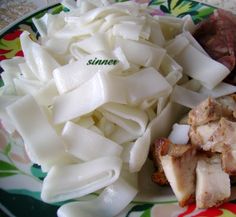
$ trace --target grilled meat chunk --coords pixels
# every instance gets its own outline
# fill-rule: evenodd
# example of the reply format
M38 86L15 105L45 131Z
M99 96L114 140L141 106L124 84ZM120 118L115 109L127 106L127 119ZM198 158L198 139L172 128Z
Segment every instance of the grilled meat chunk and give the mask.
M189 133L190 141L191 144L199 147L200 148L206 144L214 132L217 128L218 126L218 122L211 122L209 123L204 125L198 126L191 126Z
M227 201L230 196L230 181L229 174L223 171L221 164L221 158L219 154L215 154L214 156L210 157L209 157L205 155L201 156L198 161L196 171L197 176L196 189L196 204L198 208L207 208L220 205L221 204L226 201Z
M236 122L233 122L228 120L224 118L220 118L222 119L220 120L217 128L210 138L208 142L203 146L202 146L204 150L210 150L213 152L217 152L222 153L222 163L224 171L230 174L231 175L236 175Z
M188 117L188 123L193 126L197 126L204 125L212 121L216 121L220 119L222 117L226 117L230 119L234 119L233 115L233 111L231 110L227 107L221 104L214 99L210 97L209 97L197 106L190 111Z
M160 158L163 169L167 179L169 183L179 202L179 205L183 207L195 201L195 171L197 162L196 149L194 146L188 145L177 145L170 142L166 142L161 144L160 151Z
M168 143L170 143L170 141L169 140L164 138L159 138L161 139L157 139L150 147L150 149L149 158L153 161L154 169L155 167L155 171L152 175L152 181L160 185L167 185L169 184L164 172L161 162L160 158L161 156L160 152L162 147L168 147Z

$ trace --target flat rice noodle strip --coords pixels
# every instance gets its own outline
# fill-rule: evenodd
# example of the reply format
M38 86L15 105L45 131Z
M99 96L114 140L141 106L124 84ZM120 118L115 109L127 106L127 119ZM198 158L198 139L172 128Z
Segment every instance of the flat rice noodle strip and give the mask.
M156 98L152 98L154 99L147 99L142 102L139 107L140 107L141 110L145 110L148 109L155 104L156 104L158 99ZM161 96L160 98L162 98Z
M67 8L71 11L76 10L77 9L77 5L75 1L67 0L62 0L61 4L65 7Z
M2 86L1 88L3 89L3 93L6 95L16 95L16 92L13 79L11 75L5 71L4 70L2 74L1 72L1 78L4 84L3 88Z
M167 96L159 98L157 104L156 115L158 116L166 106L168 104L170 97L171 96Z
M148 6L147 8L148 4L147 3L141 4L138 3L133 1L128 1L124 2L119 2L113 5L117 8L121 9L123 11L127 11L127 13L136 17L140 16L140 13L144 13L146 12L147 14Z
M92 117L90 116L87 117L85 116L80 118L76 121L74 121L74 123L80 126L85 128L89 128L93 126L95 123Z
M136 40L136 42L139 38L140 37L143 26L135 23L119 23L114 25L112 31L113 29L113 35L116 36L120 36L124 38L125 39Z
M189 32L194 33L197 27L194 23L192 18L191 15L188 14L183 17L182 18L184 23L183 24L183 32Z
M210 96L214 98L217 98L223 96L232 94L236 92L236 86L234 85L232 85L222 82L221 83L217 85L214 89L211 90L204 87L203 87L198 91L201 93L205 95Z
M108 75L101 73L96 73L90 80L74 90L66 94L56 97L53 109L53 118L55 123L62 123L73 119L89 113L104 104L108 102L113 102L126 104L127 102L125 88L123 82L117 82L117 77L112 75ZM66 109L64 108L66 104Z
M146 99L151 99L163 96L170 92L172 88L166 80L155 69L151 68L147 68L129 76L125 77L111 75L100 73L96 73L90 80L74 90L68 93L55 98L54 113L54 119L55 123L61 123L70 120L88 113L94 110L105 103L112 102L124 104L128 104L128 102L133 105L136 105ZM63 109L65 105L67 105L67 109Z
M93 23L82 26L81 26L77 24L71 23L67 23L63 28L56 32L55 32L54 36L57 38L68 39L70 39L74 37L79 37L89 35L91 35L98 31L98 30L103 22L103 20L97 20L93 22Z
M154 16L158 21L160 25L162 33L163 33L165 40L167 40L167 41L172 39L176 36L182 32L183 24L184 24L184 20L183 19L169 16Z
M149 40L151 32L151 25L150 27L149 23L145 23L145 26L144 24L142 30L140 34L140 38L147 40Z
M92 54L99 51L105 51L110 50L110 44L109 46L107 35L103 33L96 33L90 37L87 38L83 40L81 40L73 44L73 47L76 47L83 50L84 51L90 54Z
M36 92L35 91L34 97L38 104L44 106L49 106L53 104L54 97L58 96L59 94L56 87L55 82L53 79L51 80Z
M133 141L134 140L138 138L140 136L132 134L126 130L118 126L117 125L114 131L109 137L109 139L110 139L118 144L122 144Z
M145 131L148 120L147 114L143 111L134 107L131 107L127 105L124 105L116 103L110 103L103 105L100 109L100 110L104 116L106 118L117 125L134 135L138 135L138 136L142 135Z
M88 129L82 127L71 122L67 122L64 127L62 134L62 138L63 138L66 144L66 151L84 161L87 161L95 159L100 157L111 156L118 156L120 155L122 151L122 147L120 146L116 143L104 137L99 135Z
M58 90L60 94L62 94L74 89L80 86L87 81L93 77L96 73L100 72L105 73L118 70L122 68L120 64L112 65L103 65L95 64L97 65L90 64L88 64L96 58L99 60L108 60L113 59L113 55L112 57L109 53L102 52L98 52L84 57L75 62L71 63L68 64L58 68L53 71L53 76Z
M39 19L37 19L33 17L32 20L34 25L39 33L41 37L45 37L47 36L47 32L48 18L48 17L53 15L46 13L44 16Z
M159 115L155 118L149 123L147 128L151 130L151 142L152 144L155 140L156 139L162 137L168 137L169 134L172 128L173 124L177 122L188 110L184 107L180 105L173 102L169 102Z
M42 82L41 82L37 80L30 80L22 78L18 79L19 78L17 78L13 79L13 80L17 95L26 95L30 94L34 95L43 85Z
M60 31L64 27L66 23L65 22L65 18L67 14L68 13L66 13L60 12L62 13L56 14L51 15L49 14L47 22L47 34L48 38L51 38L55 36L56 32Z
M48 203L55 202L64 201L69 199L78 198L86 195L96 191L113 183L119 178L122 162L120 158L112 156L114 157L104 157L83 163L66 165L61 166L57 165L53 166L48 173L43 182L41 197L43 201Z
M69 23L75 23L79 25L84 25L89 24L93 22L97 22L95 21L98 20L98 19L106 17L106 15L113 13L118 13L127 14L127 9L125 10L119 9L121 8L114 7L114 5L110 6L103 7L97 8L96 8L89 11L85 14L81 16L77 17L76 16L72 17L72 16L66 18L66 22Z
M158 69L164 56L166 52L163 48L151 46L151 45L146 44L136 41L129 40L120 38L121 37L116 37L116 46L119 46L124 52L127 59L132 63L139 65L149 67L147 66L151 66L157 69Z
M97 7L100 7L107 6L111 5L111 2L107 0L86 0Z
M152 120L157 116L156 112L155 112L153 107L149 107L151 108L147 108L146 111L147 114L150 122Z
M103 137L105 137L104 133L102 133L104 132L100 130L97 126L94 125L88 128L88 129L99 135Z
M151 31L149 39L151 42L162 47L163 47L163 46L166 42L162 32L161 29L159 22L156 21L152 19L151 19L147 21L149 22L147 23L149 23L151 27Z
M9 105L13 103L19 99L21 97L16 96L0 95L0 121L6 131L11 134L12 133L15 131L15 127L5 109L8 105Z
M67 51L70 44L73 40L65 38L61 38L51 37L46 39L42 41L42 43L45 48L55 54L55 53L58 54L65 54Z
M0 64L4 71L1 74L1 78L4 84L4 86L8 86L7 94L11 95L14 94L15 94L15 90L14 83L13 79L22 77L20 73L19 63L20 64L25 62L25 61L23 57L15 57L11 59L2 60Z
M96 198L90 201L76 202L68 203L60 207L57 213L58 217L76 217L80 216L87 217L114 217L118 215L134 198L137 193L137 190L121 178L119 178L116 182L105 188L103 192Z
M151 133L150 129L147 129L144 134L135 141L130 151L129 168L129 169L131 173L140 171L147 158L149 151L150 144L151 140Z
M19 68L19 64L21 64L25 62L25 59L22 57L13 57L12 59L8 59L2 60L0 64L2 68L5 71L9 71L7 72L13 74L11 75L15 75L19 74L20 69Z
M129 103L133 105L136 105L141 103L145 100L152 100L166 95L170 93L172 89L171 85L166 81L166 80L158 71L151 67L140 70L139 72L135 73L132 75L125 78L124 81L126 84L127 90L127 94L129 99Z
M20 72L23 78L28 79L36 80L37 79L36 77L27 64L28 63L23 62L25 63L21 63L19 64Z
M189 42L184 35L179 35L174 38L176 39L174 39L168 43L169 44L165 47L167 51L167 52L170 56L174 58L176 56L184 50L189 44Z
M189 108L193 108L200 104L203 101L207 98L207 95L201 94L185 88L180 86L176 85L173 90L172 94L171 95L171 99L172 101L184 106L188 107Z
M99 121L97 125L102 132L104 133L105 137L109 138L110 135L115 131L116 127L116 125L110 121L108 120L104 117L102 117Z
M204 54L204 55L209 56L208 54L198 42L189 31L186 31L184 32L180 35L184 35L188 40L190 44Z
M166 76L173 71L178 71L182 73L183 69L170 55L166 54L163 59L160 66L160 69L159 69L161 73L165 76Z
M36 77L41 81L47 81L51 79L52 77L52 72L55 68L59 67L59 65L55 59L42 47L38 44L32 41L29 37L29 33L27 32L23 32L20 36L20 38L22 49L24 53L25 60L27 64Z
M199 92L202 87L201 83L197 80L193 79L191 79L186 82L181 84L181 86L187 89L197 92Z
M89 11L97 7L93 4L89 2L87 1L89 0L79 0L81 1L76 1L77 7L79 11L79 14L82 14L80 15L84 14Z
M119 71L122 72L122 70L126 70L130 69L130 64L127 59L123 51L120 47L116 47L112 52L112 53L119 61L118 66L119 64L122 68L123 69Z
M107 30L111 28L116 24L124 21L125 22L129 22L133 23L133 22L137 24L141 25L145 24L145 18L144 16L134 17L130 15L114 14L108 15L110 16L105 17L105 22L102 24L100 30L99 28L99 32L104 32L109 31Z
M212 89L224 79L230 72L225 66L218 62L201 53L201 52L191 45L188 45L179 55L175 57L176 61L182 66L183 66L184 73L195 79L200 81L202 85L206 87L207 88Z
M49 123L46 117L39 106L37 104L32 96L28 95L18 100L6 108L8 114L17 131L19 132L22 137L24 141L26 150L29 157L32 162L43 166L47 171L54 165L65 161L67 156L64 149L64 145L60 137L56 133L52 126Z
M182 73L179 71L171 71L165 78L170 85L173 86L182 78Z

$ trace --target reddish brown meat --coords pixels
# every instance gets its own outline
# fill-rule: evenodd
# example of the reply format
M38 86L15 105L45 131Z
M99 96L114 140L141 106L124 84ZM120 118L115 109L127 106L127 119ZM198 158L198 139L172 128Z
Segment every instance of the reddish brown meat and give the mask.
M155 171L152 175L152 181L160 185L167 185L169 184L164 172L160 159L162 147L168 147L168 143L170 143L169 139L161 138L159 139L158 139L152 144L150 148L150 152L149 156L151 160L152 160L154 165Z
M211 57L225 65L231 71L232 71L230 75L225 79L231 83L236 84L236 57L235 59L236 53L236 16L230 12L220 9L219 9L205 21L200 24L194 35L197 40Z

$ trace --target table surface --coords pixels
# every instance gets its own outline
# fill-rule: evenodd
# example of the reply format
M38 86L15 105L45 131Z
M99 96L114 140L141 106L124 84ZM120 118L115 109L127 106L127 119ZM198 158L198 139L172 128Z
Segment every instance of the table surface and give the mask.
M59 0L10 0L12 1L6 0L0 0L0 29L4 28L4 27L13 22L17 19L28 13L29 13L35 10L57 2L59 2ZM224 8L233 12L236 14L236 0L198 0L196 1L202 2L219 7Z

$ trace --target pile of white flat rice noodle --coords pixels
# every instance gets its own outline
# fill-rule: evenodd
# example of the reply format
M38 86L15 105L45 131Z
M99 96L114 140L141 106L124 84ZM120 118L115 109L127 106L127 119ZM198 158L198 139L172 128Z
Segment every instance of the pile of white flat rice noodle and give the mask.
M51 203L74 199L75 202L69 202L59 208L58 217L112 217L120 213L134 198L138 191L137 175L147 158L150 143L158 136L167 136L173 123L182 115L186 108L192 108L208 96L217 97L235 92L235 86L220 82L230 73L226 67L210 58L190 34L195 28L190 16L179 18L164 16L151 16L152 9L146 5L130 2L111 4L106 1L81 0L76 3L72 1L63 2L71 10L56 15L46 14L42 18L33 20L41 37L38 42L32 41L28 32L23 32L20 37L21 44L24 56L2 61L1 66L4 70L2 77L4 84L1 88L0 105L0 120L9 134L18 131L24 140L26 151L32 162L41 166L42 170L48 173L43 182L41 197L44 202ZM117 60L118 64L97 65L87 64L93 60ZM84 196L98 191L100 195L94 199L86 201L78 201Z

